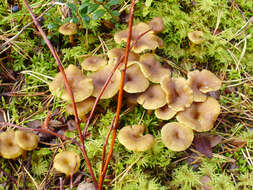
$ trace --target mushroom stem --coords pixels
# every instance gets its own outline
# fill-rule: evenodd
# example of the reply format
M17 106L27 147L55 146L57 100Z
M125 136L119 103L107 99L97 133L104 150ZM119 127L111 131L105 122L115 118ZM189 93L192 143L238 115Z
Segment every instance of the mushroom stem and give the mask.
M69 39L71 44L73 45L71 46L75 46L76 44L74 40L73 35L69 35Z

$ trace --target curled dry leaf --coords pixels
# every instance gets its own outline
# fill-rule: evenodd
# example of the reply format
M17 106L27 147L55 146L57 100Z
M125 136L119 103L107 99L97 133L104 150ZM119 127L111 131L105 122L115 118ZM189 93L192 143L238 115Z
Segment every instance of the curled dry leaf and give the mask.
M211 158L212 158L212 151L211 144L209 140L209 139L202 135L195 135L194 139L193 143L194 141L194 145L196 149L197 150L201 153L205 155L206 157Z

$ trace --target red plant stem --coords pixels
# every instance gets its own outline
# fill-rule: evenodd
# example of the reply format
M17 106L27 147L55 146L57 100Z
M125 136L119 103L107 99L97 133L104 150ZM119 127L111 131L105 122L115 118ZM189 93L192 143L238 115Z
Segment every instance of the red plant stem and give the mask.
M123 89L125 81L125 76L127 65L129 52L130 50L130 46L132 35L133 16L134 10L135 0L132 0L131 4L131 8L129 18L128 28L129 28L127 41L125 54L124 61L124 68L121 73L121 80L119 93L118 98L117 106L116 115L114 123L112 138L110 149L108 153L106 161L104 166L103 171L100 175L99 180L99 190L102 190L103 182L105 174L106 174L107 168L113 152L113 149L116 137L118 122L119 122L119 118L122 105L123 91Z
M28 0L24 0L25 5L30 13L35 24L45 41L51 52L56 61L58 67L63 76L65 86L67 90L72 102L72 106L74 110L75 120L77 127L78 132L81 144L81 147L80 147L87 165L95 186L97 189L97 181L95 177L94 173L89 160L87 153L85 149L84 140L80 127L80 122L79 120L77 111L74 98L73 93L68 83L68 81L62 65L60 60L55 51L50 41L48 40L46 35L42 29L40 25L36 19L27 1Z

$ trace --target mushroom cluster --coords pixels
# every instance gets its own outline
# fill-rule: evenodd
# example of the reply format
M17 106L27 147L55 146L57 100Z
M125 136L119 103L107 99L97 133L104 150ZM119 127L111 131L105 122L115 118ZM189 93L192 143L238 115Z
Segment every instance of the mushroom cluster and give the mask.
M21 155L26 151L30 151L36 148L38 144L38 136L32 133L28 132L21 131L17 130L19 131L7 131L0 133L0 156L1 156L6 159L13 159L17 158Z

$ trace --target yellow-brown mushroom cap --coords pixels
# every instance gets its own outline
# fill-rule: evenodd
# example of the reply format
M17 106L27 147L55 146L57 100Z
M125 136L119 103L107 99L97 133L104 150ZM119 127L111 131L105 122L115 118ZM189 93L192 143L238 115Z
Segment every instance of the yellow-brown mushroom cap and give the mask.
M172 118L176 115L177 111L174 110L170 108L169 107L167 103L166 105L162 107L155 110L155 114L157 118L164 120L168 120Z
M196 70L188 73L188 81L190 86L193 91L193 97L195 102L201 102L205 101L207 97L206 96L204 93L205 93L218 90L221 86L221 80L217 77L211 72L205 69L201 71Z
M163 31L164 30L164 26L163 19L160 17L155 17L150 21L149 21L148 25L149 23L149 25L155 33L158 33Z
M94 97L90 97L86 99L81 102L76 103L77 112L80 117L84 116L86 114L90 111L91 111L92 108L95 102L95 98ZM74 115L74 111L72 105L73 104L68 104L66 107L66 112L72 115Z
M77 66L70 64L65 70L68 82L72 90L74 96L75 102L79 102L84 100L89 97L92 93L94 88L91 79L83 75L82 71L76 67ZM58 97L62 98L64 100L71 100L69 96L68 92L64 84L64 80L62 74L63 73L57 73L53 81L49 84L49 88L52 93Z
M76 173L80 166L80 158L78 154L74 152L68 151L64 151L59 153L55 156L53 164L53 168L54 168L59 172L66 174L68 176L72 174Z
M138 65L136 64L134 64L127 68L125 77L125 81L124 90L129 93L134 93L143 92L147 89L149 85L149 81L145 78Z
M81 62L82 69L86 70L87 71L96 71L103 67L107 64L107 61L103 58L100 56L94 55L96 56L91 56L83 60L82 64Z
M204 33L201 31L192 31L194 32L189 32L188 35L189 40L193 43L196 44L200 44L205 40L203 39Z
M173 123L168 123L164 125L161 131L161 135L162 141L168 149L169 149L173 151L183 151L187 149L192 143L194 136L193 130L192 129L185 126L184 124L176 122L171 122Z
M155 59L154 55L150 54L145 54L140 57L140 67L145 77L147 78L152 82L156 83L160 83L162 78L166 76L170 76L171 74L169 69L165 68Z
M182 111L187 107L188 107L192 104L193 100L193 93L187 82L184 78L181 77L177 78L164 77L161 81L161 86L162 88L165 92L167 96L167 100L168 106L172 109L176 111Z
M59 29L58 30L61 34L66 35L73 35L77 33L77 25L74 23L66 23L62 25L61 25Z
M92 94L92 96L97 97L99 94L103 86L113 69L113 67L109 65L108 65L96 72L91 74L90 76L92 79L94 86L94 90ZM120 84L121 74L119 70L116 70L113 75L110 82L101 97L101 99L105 99L112 98L118 91L120 87Z
M142 135L145 129L145 127L141 125L133 125L132 127L130 126L126 126L119 130L118 139L120 143L124 145L127 149L134 151L145 151L151 149L154 143L154 138L152 135L148 134L147 134L143 136Z
M148 32L144 35L138 40L133 48L133 51L136 53L140 53L145 50L153 50L159 47L159 44L157 40L154 36L155 36L152 30L151 32ZM145 23L141 22L133 26L132 31L132 36L131 41L133 41L139 36L145 32L151 29L150 26ZM128 33L128 29L116 33L114 36L114 39L116 43L127 42Z
M20 156L23 152L22 148L19 147L15 139L15 132L13 131L7 131L5 132L0 133L0 154L3 158L8 159L14 159Z
M218 102L218 101L211 97L208 97L206 101L204 102L195 102L188 108L184 111L179 113L176 117L178 121L185 124L186 126L191 128L196 131L201 132L208 131L213 128L214 123L220 113L220 106Z
M160 85L151 85L150 87L137 98L137 102L142 105L145 109L152 110L158 109L159 108L163 106L167 103L166 100L166 95L164 91L162 89Z
M20 146L22 149L30 151L34 149L38 146L38 136L36 134L29 132L21 131L17 130L19 131L15 131L15 139L19 147Z

